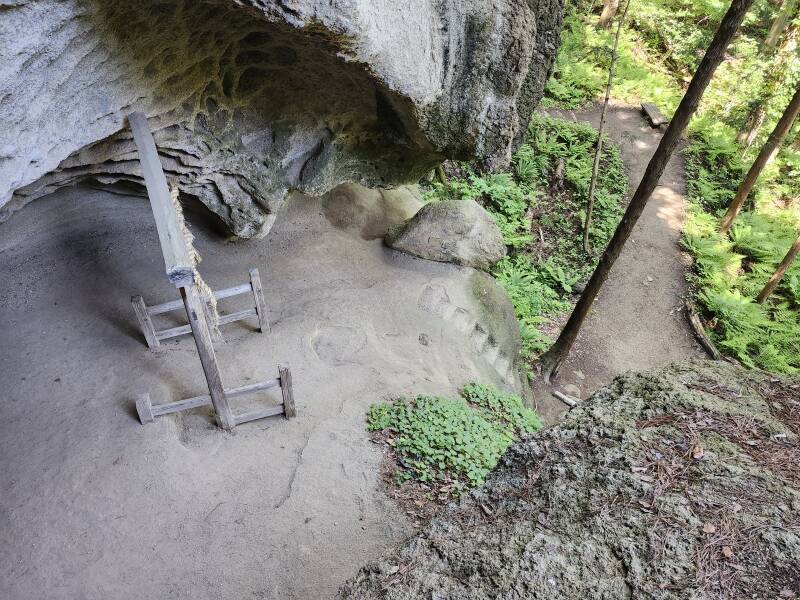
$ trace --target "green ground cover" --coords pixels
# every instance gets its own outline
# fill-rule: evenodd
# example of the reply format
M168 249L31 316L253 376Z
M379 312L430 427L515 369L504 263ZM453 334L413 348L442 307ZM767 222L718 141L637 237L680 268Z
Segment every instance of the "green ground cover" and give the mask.
M473 383L465 386L460 397L454 398L424 396L371 405L367 418L367 430L380 434L393 449L396 462L394 473L395 483L402 484L412 480L424 484L436 497L443 488L450 495L457 496L465 490L482 484L486 476L509 446L523 435L534 432L543 425L534 412L524 407L520 397L499 391L491 386Z

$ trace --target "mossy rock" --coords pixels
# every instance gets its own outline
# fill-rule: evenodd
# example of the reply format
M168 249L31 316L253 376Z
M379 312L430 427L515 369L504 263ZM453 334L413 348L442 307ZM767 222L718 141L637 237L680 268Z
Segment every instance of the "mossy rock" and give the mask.
M800 596L800 381L780 380L722 363L696 362L648 373L623 375L568 414L562 422L510 447L485 485L463 496L396 551L364 567L338 594L342 600L388 599L585 598L790 598Z

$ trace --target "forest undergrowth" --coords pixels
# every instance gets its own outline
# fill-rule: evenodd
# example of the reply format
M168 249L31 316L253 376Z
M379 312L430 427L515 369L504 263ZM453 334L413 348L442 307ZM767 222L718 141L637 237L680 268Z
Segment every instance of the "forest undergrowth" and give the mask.
M800 372L800 263L794 263L773 295L762 306L754 300L798 234L800 221L800 127L796 124L783 147L762 174L748 204L728 236L718 233L718 223L748 168L778 120L800 79L800 56L798 52L799 19L796 13L774 51L764 51L763 42L779 8L775 3L759 0L750 12L725 61L719 69L690 126L688 143L685 151L689 206L682 244L695 260L690 277L694 298L702 312L708 332L720 350L748 366L793 375ZM632 0L620 43L613 97L627 103L653 102L669 117L675 109L729 2L717 0ZM578 1L568 3L561 49L546 94L545 105L574 109L597 100L604 87L607 76L612 31L596 28L598 4Z

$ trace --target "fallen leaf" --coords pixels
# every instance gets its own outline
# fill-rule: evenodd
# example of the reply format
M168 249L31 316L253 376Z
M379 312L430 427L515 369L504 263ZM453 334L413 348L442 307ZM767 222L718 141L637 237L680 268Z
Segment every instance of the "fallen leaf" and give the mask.
M703 532L707 534L711 534L715 533L717 529L714 525L710 523L706 523L703 527Z
M698 444L697 444L693 446L692 451L692 456L695 460L699 460L703 458L704 454L704 450L702 446Z
M722 549L722 553L725 558L730 558L734 555L732 548L729 546L723 546Z

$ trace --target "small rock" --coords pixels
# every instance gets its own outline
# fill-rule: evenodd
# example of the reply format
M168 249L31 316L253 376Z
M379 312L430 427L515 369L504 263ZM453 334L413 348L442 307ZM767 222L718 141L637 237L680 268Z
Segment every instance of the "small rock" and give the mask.
M580 399L581 397L581 392L580 388L576 385L572 384L567 384L562 387L563 392L568 395Z
M428 335L424 333L420 333L418 339L419 343L423 346L428 346L430 342L430 339Z

